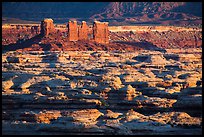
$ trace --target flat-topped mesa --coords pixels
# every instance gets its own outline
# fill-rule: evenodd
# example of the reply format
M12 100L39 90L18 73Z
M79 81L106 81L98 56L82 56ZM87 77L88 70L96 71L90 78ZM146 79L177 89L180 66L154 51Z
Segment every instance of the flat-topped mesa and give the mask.
M106 44L109 43L109 33L108 26L108 22L104 22L94 21L93 28L93 38L95 42Z
M78 39L78 30L77 21L69 21L68 26L68 37L69 41L78 41L79 37Z
M87 23L84 21L83 20L81 26L78 27L78 39L81 40L87 40L88 38L88 28L89 30Z
M50 33L54 32L55 28L54 27L53 20L49 18L47 18L42 21L41 22L41 35L46 36L48 36Z

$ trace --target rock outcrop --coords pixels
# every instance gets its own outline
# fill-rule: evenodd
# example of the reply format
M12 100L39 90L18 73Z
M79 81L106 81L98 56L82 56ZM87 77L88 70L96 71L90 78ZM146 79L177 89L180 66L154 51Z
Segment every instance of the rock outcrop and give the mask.
M117 118L121 115L124 115L121 113L117 113L110 110L107 110L107 114L105 116L109 118Z
M45 20L41 21L41 35L46 36L47 36L51 33L54 32L55 27L54 29L54 27L53 20L49 18L47 19L43 19Z
M76 121L84 123L88 123L95 122L101 115L105 115L96 109L87 109L85 110L78 110L71 113L70 115L73 117L74 121Z
M78 30L77 21L69 21L68 26L68 37L69 41L78 41L79 37L78 39Z
M93 28L93 37L95 41L96 42L106 44L110 43L109 42L109 33L108 26L108 22L104 22L94 21Z
M85 21L82 21L82 23L79 27L77 24L77 21L69 21L68 26L68 40L71 41L86 40L90 40L89 36L88 36L90 32L88 31L90 31L88 26ZM93 25L93 32L92 30L93 34L93 40L98 43L104 44L108 44L109 42L109 37L108 22L101 22L95 21Z
M121 93L122 91L122 95L124 98L122 99L126 100L130 100L128 101L134 100L132 99L138 95L142 95L141 94L140 92L136 92L135 88L134 88L130 85L128 85L120 89Z
M44 111L40 112L40 113L35 115L35 118L38 123L45 123L49 124L50 122L50 120L55 119L56 119L61 116L61 112L59 111Z
M88 38L88 28L89 30L88 26L85 21L82 21L82 24L83 25L79 26L78 30L78 34L79 40L87 40Z

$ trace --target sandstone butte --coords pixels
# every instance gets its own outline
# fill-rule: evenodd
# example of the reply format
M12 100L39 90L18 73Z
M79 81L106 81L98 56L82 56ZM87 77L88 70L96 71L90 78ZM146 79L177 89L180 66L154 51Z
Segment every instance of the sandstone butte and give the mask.
M69 41L78 41L78 31L77 22L75 21L69 21L68 26L68 37Z
M105 43L105 44L109 43L109 40L108 35L109 37L108 30L108 22L104 22L94 21L93 28L93 37L96 42L101 43Z
M68 28L68 40L70 41L87 40L88 40L89 30L89 28L86 22L84 21L82 21L82 24L78 26L77 23L77 21L69 21L67 26ZM107 44L109 43L109 37L108 22L104 22L94 21L93 25L93 29L92 33L93 37L93 40L98 43ZM54 32L55 28L54 27L53 20L51 19L43 19L45 20L41 21L41 35L46 37L47 36L53 32ZM38 33L37 32L37 28L32 28L32 32Z
M47 18L42 21L41 22L41 33L43 36L47 36L54 31L55 28L54 27L53 20L49 18Z
M82 25L80 27L79 25L78 32L79 30L78 34L79 40L87 40L88 38L88 31L89 29L87 23L84 21L82 21Z

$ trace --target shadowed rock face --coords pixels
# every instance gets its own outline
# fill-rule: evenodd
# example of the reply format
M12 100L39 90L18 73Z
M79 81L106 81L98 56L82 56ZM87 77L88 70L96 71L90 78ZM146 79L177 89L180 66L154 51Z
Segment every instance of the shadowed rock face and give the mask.
M78 41L78 32L77 21L69 21L68 26L68 37L69 41Z
M101 43L105 43L105 44L109 43L109 36L108 38L109 34L108 27L108 23L106 22L100 23L102 22L95 21L93 25L93 37L95 41L96 42Z
M43 19L45 20L41 21L41 35L43 36L47 36L54 31L54 27L53 20L51 19Z

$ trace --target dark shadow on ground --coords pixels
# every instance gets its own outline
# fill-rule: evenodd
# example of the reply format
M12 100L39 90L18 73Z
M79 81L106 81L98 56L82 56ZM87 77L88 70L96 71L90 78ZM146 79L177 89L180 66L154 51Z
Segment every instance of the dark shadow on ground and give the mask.
M34 44L39 44L39 43L43 37L42 35L37 35L33 37L24 41L18 41L15 43L10 44L8 45L4 45L2 48L2 54L7 52L10 51L16 51L16 50L30 47Z
M43 51L44 51L46 56L43 56L42 59L42 63L49 63L49 67L52 68L56 68L56 64L58 59L57 53L51 52L49 52L49 50L51 47L51 45L49 44L44 44L42 45L44 46L40 45L43 49Z
M51 48L51 44L39 44L39 45L43 50L44 51L49 51Z

